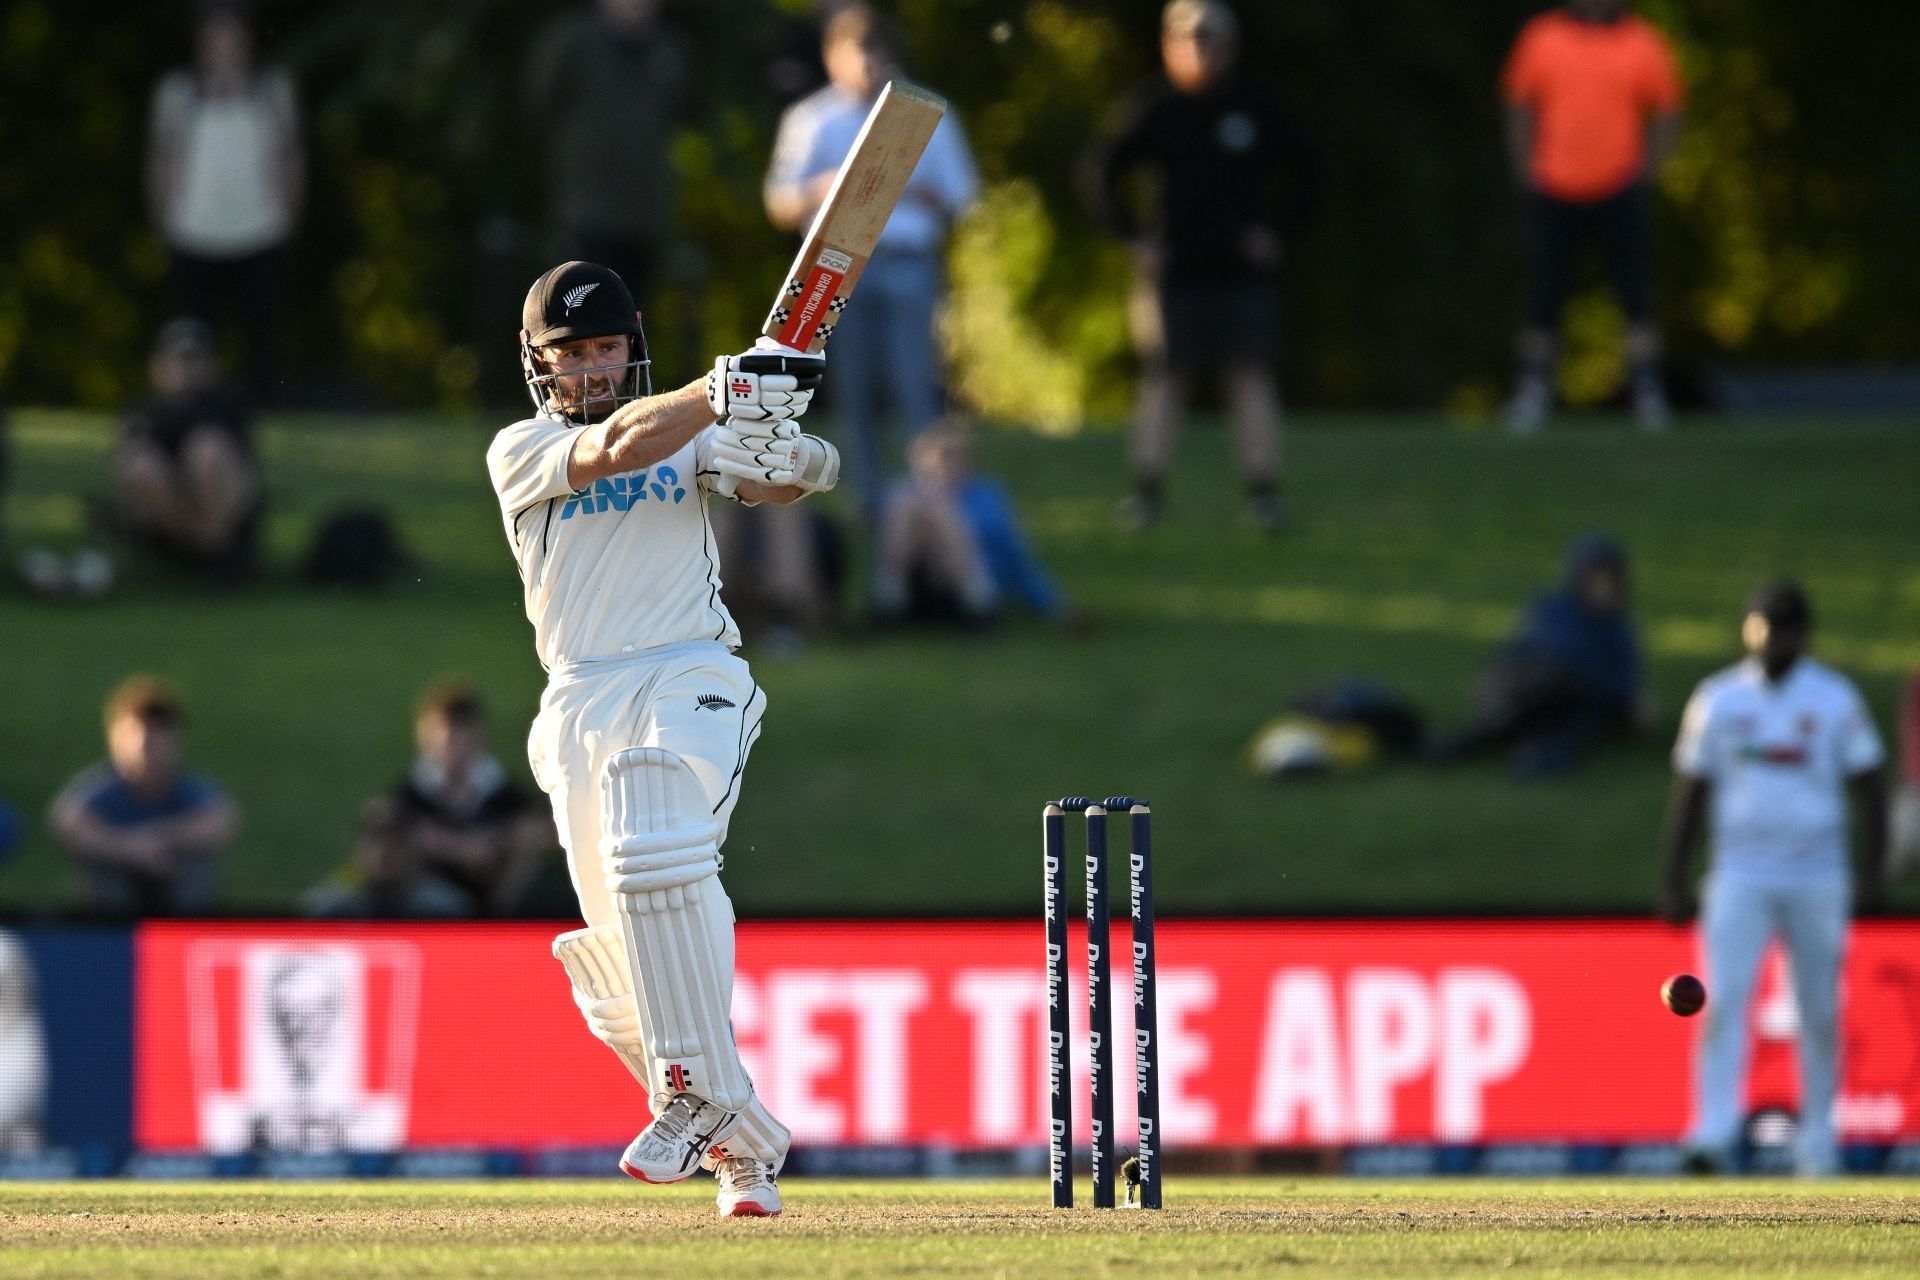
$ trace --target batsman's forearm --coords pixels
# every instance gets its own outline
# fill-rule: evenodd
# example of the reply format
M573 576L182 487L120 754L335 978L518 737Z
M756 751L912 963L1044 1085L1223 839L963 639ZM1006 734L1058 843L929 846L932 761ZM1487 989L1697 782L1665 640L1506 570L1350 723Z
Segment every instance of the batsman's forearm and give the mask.
M584 429L576 440L568 464L568 482L578 489L591 481L650 466L674 454L714 421L707 401L704 381L696 381L674 391L622 405L602 423Z

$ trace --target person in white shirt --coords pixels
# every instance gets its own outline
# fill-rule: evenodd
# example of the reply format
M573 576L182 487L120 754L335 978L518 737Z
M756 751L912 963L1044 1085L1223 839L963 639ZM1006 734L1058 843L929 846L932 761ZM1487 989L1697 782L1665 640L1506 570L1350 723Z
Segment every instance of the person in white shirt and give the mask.
M153 217L169 252L171 277L180 313L232 331L244 347L247 390L258 400L277 395L279 310L286 257L304 192L305 166L294 83L284 70L256 65L251 24L241 8L231 2L210 4L196 25L194 66L166 74L153 95L146 177Z
M1713 843L1700 912L1709 994L1697 1064L1696 1116L1687 1165L1696 1172L1715 1172L1732 1164L1742 1139L1750 1006L1766 946L1777 936L1787 949L1798 1021L1801 1094L1794 1167L1808 1177L1836 1173L1840 1161L1833 1114L1839 1070L1838 1012L1841 969L1851 908L1877 906L1883 885L1886 797L1883 747L1862 698L1848 678L1806 656L1812 610L1798 585L1777 581L1752 597L1741 631L1748 659L1701 682L1687 706L1673 758L1677 778L1669 815L1662 914L1678 925L1693 917L1686 879L1692 854L1710 812ZM1849 873L1847 790L1854 791L1862 816L1861 869L1857 887Z
M591 1030L617 1052L647 1092L654 1119L626 1150L620 1166L644 1182L677 1182L704 1167L719 1174L721 1214L763 1216L781 1211L776 1181L789 1135L756 1096L732 1037L733 913L720 879L720 848L765 711L766 697L734 650L741 640L724 604L707 507L710 495L783 505L836 484L840 463L834 447L796 427L822 374L824 360L768 344L718 361L705 380L653 396L641 320L624 281L605 266L575 261L554 268L533 284L523 309L520 358L536 413L498 432L486 456L549 683L528 740L534 778L549 796L587 928L561 935L554 944Z
M953 222L975 202L978 182L971 154L956 116L949 111L932 136L860 277L860 303L842 316L831 341L834 360L834 409L847 426L851 469L872 528L876 527L887 476L898 470L901 444L883 433L878 401L885 396L907 439L942 417L934 316L943 292L945 243ZM842 7L825 25L822 48L830 83L791 106L781 119L764 191L767 213L777 228L800 232L810 224L882 87L900 71L899 38L887 21L863 3Z

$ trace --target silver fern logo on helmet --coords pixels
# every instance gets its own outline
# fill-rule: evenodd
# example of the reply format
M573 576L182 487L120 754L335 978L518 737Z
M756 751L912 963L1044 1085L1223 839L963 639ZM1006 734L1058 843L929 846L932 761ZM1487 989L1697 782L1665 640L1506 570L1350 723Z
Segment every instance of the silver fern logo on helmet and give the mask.
M598 287L599 281L584 284L567 291L562 298L566 314L570 315L585 299L589 293Z

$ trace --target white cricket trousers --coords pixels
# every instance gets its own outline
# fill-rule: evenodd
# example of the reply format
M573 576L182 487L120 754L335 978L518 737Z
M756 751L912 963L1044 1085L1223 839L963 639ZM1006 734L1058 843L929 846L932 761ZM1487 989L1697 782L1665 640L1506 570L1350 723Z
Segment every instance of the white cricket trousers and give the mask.
M1766 946L1775 937L1785 944L1798 1023L1799 1110L1795 1158L1797 1171L1815 1175L1833 1173L1839 1165L1833 1112L1838 1083L1840 978L1851 908L1849 884L1843 879L1817 880L1795 885L1767 884L1710 874L1704 886L1701 919L1709 991L1697 1067L1697 1121L1693 1144L1726 1160L1739 1142L1745 1118L1751 1007Z
M738 799L747 758L760 732L766 701L744 661L716 642L688 642L643 651L634 655L554 668L529 735L529 756L535 781L548 793L584 919L590 927L619 923L602 859L602 773L610 756L630 747L655 747L674 753L690 767L706 792L718 825L718 841L723 847L730 816Z

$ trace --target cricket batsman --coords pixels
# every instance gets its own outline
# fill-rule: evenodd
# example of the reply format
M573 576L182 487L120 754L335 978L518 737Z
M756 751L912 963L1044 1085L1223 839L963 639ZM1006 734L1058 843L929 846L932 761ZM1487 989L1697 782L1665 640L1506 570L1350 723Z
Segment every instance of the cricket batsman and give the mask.
M676 1182L704 1168L717 1174L721 1216L773 1216L782 1210L776 1182L790 1134L759 1100L734 1045L730 1017L734 964L733 912L719 876L726 831L767 700L738 656L739 633L720 598L721 577L706 509L710 496L783 505L835 486L841 465L833 445L798 430L825 363L762 339L752 352L719 358L706 379L654 396L641 320L626 284L608 268L575 260L542 274L525 299L519 352L535 413L496 435L486 455L548 683L528 741L534 778L549 795L586 926L553 941L588 1027L621 1058L648 1094L652 1120L623 1153L621 1169L644 1182Z

